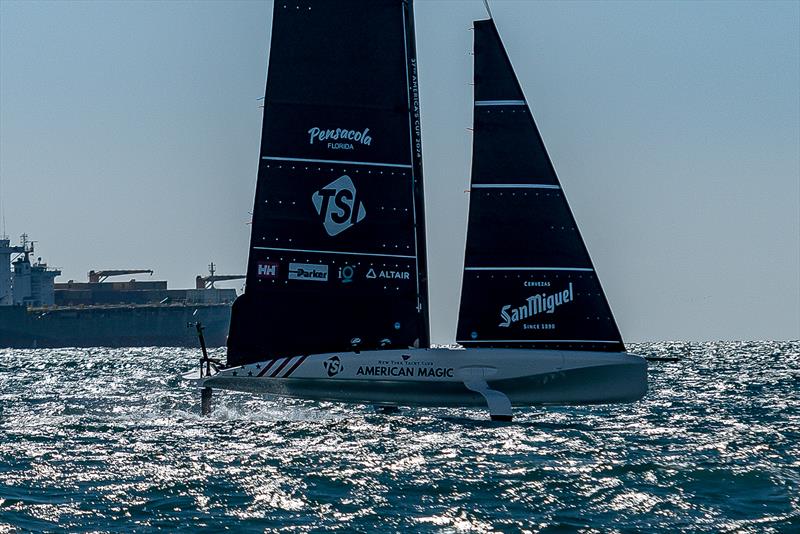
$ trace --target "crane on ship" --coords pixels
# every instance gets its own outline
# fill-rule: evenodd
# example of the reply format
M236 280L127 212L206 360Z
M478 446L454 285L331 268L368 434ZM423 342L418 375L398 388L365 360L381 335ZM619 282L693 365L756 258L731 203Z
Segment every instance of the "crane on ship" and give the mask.
M97 283L104 282L108 277L135 274L148 274L152 276L154 270L142 269L124 269L120 270L104 270L96 271L92 270L88 272L89 283Z
M220 275L216 274L216 265L212 262L209 266L209 276L196 276L196 289L215 289L214 283L218 282L245 279L247 275Z

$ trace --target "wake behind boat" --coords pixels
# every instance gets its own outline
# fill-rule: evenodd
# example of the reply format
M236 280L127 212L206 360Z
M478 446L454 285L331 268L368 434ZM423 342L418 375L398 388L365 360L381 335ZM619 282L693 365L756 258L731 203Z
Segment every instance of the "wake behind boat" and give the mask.
M646 360L628 354L576 224L492 18L475 22L475 75L474 130L469 220L457 334L460 351L430 348L418 76L411 0L355 0L339 1L289 0L275 3L259 167L245 292L233 306L226 365L213 366L207 358L194 380L204 391L204 411L212 388L381 405L487 406L493 419L511 420L513 405L630 402L642 398L647 388Z

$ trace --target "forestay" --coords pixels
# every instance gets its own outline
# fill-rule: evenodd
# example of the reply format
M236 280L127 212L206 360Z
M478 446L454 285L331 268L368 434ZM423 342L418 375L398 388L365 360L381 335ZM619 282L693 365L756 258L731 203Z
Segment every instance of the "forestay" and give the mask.
M468 231L457 339L464 346L623 351L624 345L599 281L542 140L492 19L474 23L475 94L473 152Z
M429 345L417 71L411 3L401 0L283 0L275 3L259 165L245 293L234 304L228 344L228 365L236 365L283 356L366 348L394 348Z

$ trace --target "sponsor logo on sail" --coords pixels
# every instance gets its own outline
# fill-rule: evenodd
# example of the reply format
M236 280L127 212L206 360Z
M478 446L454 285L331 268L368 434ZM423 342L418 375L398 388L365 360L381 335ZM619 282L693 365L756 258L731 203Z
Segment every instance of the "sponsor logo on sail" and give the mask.
M500 314L502 321L498 326L501 327L508 327L515 323L542 313L546 313L550 314L554 313L556 308L574 300L572 283L570 282L567 289L553 294L541 293L528 297L522 306L514 307L511 305L504 305L501 309Z
M410 273L406 271L399 271L389 270L385 269L376 271L374 268L370 268L365 278L372 279L403 280L410 280Z
M313 127L308 130L309 138L309 144L320 142L328 141L327 148L334 150L354 150L354 143L370 147L372 139L369 134L369 127L360 131L356 130L342 128L328 129L324 129L317 127Z
M257 265L257 277L260 279L273 279L277 277L278 271L278 262L259 262Z
M323 365L327 373L328 377L333 377L339 374L344 369L340 359L338 356L332 356L323 362Z
M349 176L343 175L312 195L312 201L317 213L322 219L324 227L329 236L335 236L351 227L364 219L366 215L364 205L357 197L355 185Z
M524 287L550 287L551 284L550 281L539 281L529 280L524 282Z
M342 283L352 283L355 273L355 266L346 265L339 268L338 273L338 277Z
M322 281L321 282L328 281L328 265L296 263L289 263L288 280Z

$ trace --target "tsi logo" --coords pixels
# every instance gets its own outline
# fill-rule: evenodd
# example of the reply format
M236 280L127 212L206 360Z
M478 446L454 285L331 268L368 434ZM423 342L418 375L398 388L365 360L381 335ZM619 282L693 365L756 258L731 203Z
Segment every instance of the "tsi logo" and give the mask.
M321 281L324 282L328 280L328 265L309 264L297 263L289 263L288 279L292 280Z
M339 357L337 356L332 356L323 362L323 366L325 367L328 376L331 377L335 376L343 370L343 366Z
M257 264L257 277L260 279L273 279L277 277L278 262L261 262Z
M312 201L317 212L322 218L324 227L329 236L334 236L344 231L365 218L365 209L363 204L356 196L356 190L353 182L349 176L343 175L312 195Z

